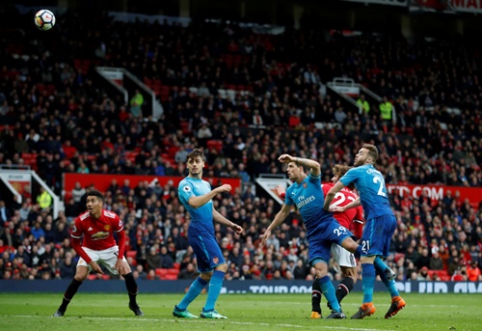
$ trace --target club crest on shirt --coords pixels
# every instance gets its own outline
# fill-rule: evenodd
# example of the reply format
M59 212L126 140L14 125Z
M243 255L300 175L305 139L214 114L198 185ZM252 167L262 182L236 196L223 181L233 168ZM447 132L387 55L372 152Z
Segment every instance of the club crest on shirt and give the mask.
M104 226L104 230L107 231L109 231L111 228L112 227L108 224Z
M186 185L186 186L183 187L183 190L187 192L188 192L192 189L190 187Z
M306 190L307 186L307 183L303 183L302 185L304 189L305 188Z
M214 257L213 260L214 263L217 264L219 263L219 258L218 257Z

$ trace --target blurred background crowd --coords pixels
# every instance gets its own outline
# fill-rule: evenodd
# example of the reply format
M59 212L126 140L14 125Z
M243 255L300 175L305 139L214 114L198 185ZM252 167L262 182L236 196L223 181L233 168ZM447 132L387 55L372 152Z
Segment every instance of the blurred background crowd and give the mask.
M74 11L56 18L62 27L44 34L30 30L3 32L0 44L0 164L32 166L54 192L65 197L66 209L54 220L49 202L26 194L21 204L0 202L0 279L36 279L73 278L77 257L70 245L69 224L83 210L82 195L96 186L76 186L72 192L63 192L63 173L130 174L164 176L186 176L185 160L188 151L200 147L206 155L205 178L241 178L241 190L215 197L214 205L222 214L245 229L242 237L216 224L216 234L229 266L226 279L311 279L314 273L307 265L307 240L302 221L296 211L275 231L266 248L260 244L260 237L281 206L267 196L256 194L253 181L260 173L282 174L284 170L276 160L282 152L318 160L322 165L324 181L330 181L333 164L351 164L362 143L373 143L381 150L377 166L390 184L437 184L472 187L482 187L482 148L480 46L462 38L451 40L420 40L410 44L400 35L366 34L348 37L335 32L287 28L282 35L260 34L234 24L193 21L187 26L140 22L124 23L115 21L101 13L88 27ZM419 198L391 196L391 203L399 224L393 239L389 264L398 271L398 280L456 280L482 281L482 206L460 199L456 187L435 204L426 195ZM189 218L178 199L176 186L142 182L132 187L129 182L113 182L105 194L105 207L117 213L124 222L128 240L127 257L138 279L196 278L197 266L186 236ZM97 65L125 68L154 90L165 111L156 122L143 107L143 96L136 94L127 103L103 89L94 70ZM349 77L381 96L383 101L360 97L361 112L327 91L326 83L337 77ZM338 266L332 262L330 272L334 280L342 277Z

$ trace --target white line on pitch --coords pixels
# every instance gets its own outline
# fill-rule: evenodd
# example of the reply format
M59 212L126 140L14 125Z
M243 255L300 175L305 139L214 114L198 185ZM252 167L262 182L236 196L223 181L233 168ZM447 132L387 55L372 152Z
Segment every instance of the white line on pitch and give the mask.
M208 320L204 319L181 319L153 318L139 318L131 317L133 318L111 317L87 316L83 316L83 319L101 320L120 321L127 321L146 322L159 322L192 323L207 322L212 323L211 319ZM279 327L302 328L310 328L313 326L309 325L283 324L260 323L250 322L239 322L227 320L218 320L219 322L223 322L232 324L243 325L275 326ZM341 330L362 331L394 331L396 330L384 329L362 328L355 328L343 326L337 326L317 325L316 328L318 329L322 328L329 329ZM5 318L11 317L32 318L51 318L51 316L31 315L0 315ZM71 316L72 318L76 318L78 316Z

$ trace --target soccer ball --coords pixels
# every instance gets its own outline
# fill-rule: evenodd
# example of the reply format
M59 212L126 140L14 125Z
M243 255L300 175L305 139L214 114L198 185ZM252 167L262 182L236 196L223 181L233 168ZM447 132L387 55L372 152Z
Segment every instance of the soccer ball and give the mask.
M51 11L44 9L42 9L35 14L34 22L38 29L45 31L50 30L55 24L56 20L54 15Z

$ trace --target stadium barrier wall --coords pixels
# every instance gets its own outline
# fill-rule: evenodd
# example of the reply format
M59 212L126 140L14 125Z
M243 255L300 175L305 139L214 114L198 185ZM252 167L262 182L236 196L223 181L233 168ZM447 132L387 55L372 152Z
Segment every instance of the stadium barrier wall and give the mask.
M311 288L312 282L303 280L285 281L233 280L235 281L225 281L221 293L240 294L275 294L298 293L311 293ZM397 282L397 286L400 292L405 293L429 293L440 294L451 293L482 294L482 282L436 282L410 281L408 282ZM72 280L34 280L30 281L26 280L0 280L0 293L31 293L35 292L56 293L63 293ZM138 280L139 293L157 293L161 294L174 293L184 293L189 287L193 280L175 280L171 281L167 280L162 281L154 280ZM95 280L84 282L80 289L81 292L120 293L125 293L125 285L124 281L118 280ZM387 291L382 283L378 281L375 284L375 291ZM354 291L361 292L362 286L361 281L355 285Z
M129 179L131 188L137 186L140 181L146 181L149 183L153 183L156 179L160 184L162 188L171 180L176 187L184 177L168 176L137 175L118 175L110 174L106 175L100 174L90 174L64 173L64 189L66 192L70 192L74 189L76 181L80 183L83 188L93 184L97 190L106 191L113 180L116 180L120 189L123 185L125 179ZM224 184L228 184L232 186L233 190L240 188L241 184L241 180L236 178L222 178L218 177L212 178L205 177L204 180L208 181L212 185L216 185L220 183Z

